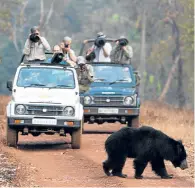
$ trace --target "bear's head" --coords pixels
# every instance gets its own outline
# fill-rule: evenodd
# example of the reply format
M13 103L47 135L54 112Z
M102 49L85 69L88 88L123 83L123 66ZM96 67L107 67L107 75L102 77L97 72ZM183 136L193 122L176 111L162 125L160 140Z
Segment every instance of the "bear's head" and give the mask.
M187 168L188 168L187 159L186 161L187 156L186 151L184 147L184 145L183 145L181 140L177 140L179 141L176 141L176 145L175 150L174 160L172 162L175 168L179 167L183 170Z

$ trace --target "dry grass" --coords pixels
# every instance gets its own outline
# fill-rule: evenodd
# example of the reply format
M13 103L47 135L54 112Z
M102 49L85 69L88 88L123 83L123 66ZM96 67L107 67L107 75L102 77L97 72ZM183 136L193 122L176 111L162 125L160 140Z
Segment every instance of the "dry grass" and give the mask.
M187 110L176 109L170 106L153 102L147 102L142 105L141 110L141 124L151 125L153 127L161 130L170 136L172 136L177 139L188 139L193 141L194 139L194 115L193 111Z

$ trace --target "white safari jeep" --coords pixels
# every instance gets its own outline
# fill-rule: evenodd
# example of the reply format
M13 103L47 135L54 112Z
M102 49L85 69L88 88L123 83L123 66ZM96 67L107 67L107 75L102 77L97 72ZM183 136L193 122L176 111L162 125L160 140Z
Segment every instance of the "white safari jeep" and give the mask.
M81 145L81 140L83 121L83 107L80 102L78 81L76 71L74 68L69 67L57 64L39 63L38 64L22 63L17 69L13 82L8 80L7 87L12 93L12 98L7 107L7 145L9 146L16 147L18 140L18 133L21 132L21 135L26 135L31 134L34 136L38 136L42 133L50 135L57 133L61 136L66 136L67 133L71 135L72 149L79 149Z

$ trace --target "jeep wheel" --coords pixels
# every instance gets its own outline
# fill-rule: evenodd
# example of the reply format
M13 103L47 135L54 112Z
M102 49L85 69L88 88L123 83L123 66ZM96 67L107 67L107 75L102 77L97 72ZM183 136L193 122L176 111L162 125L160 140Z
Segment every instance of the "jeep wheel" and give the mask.
M132 127L137 128L139 127L139 116L134 116L136 117L129 118L127 124L128 127Z
M12 147L16 147L17 146L18 138L18 131L10 128L8 124L7 126L6 135L6 140L7 146Z
M80 149L81 143L82 128L82 127L78 129L73 131L72 134L71 139L72 145L72 149Z

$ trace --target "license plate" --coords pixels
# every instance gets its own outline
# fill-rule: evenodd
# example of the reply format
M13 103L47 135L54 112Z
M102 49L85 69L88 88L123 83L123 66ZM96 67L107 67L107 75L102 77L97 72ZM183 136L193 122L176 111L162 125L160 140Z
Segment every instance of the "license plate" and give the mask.
M118 114L118 109L114 108L99 108L98 111L98 113L109 114Z
M55 119L45 119L39 118L35 118L32 120L32 124L36 124L49 125L57 125L57 120Z

